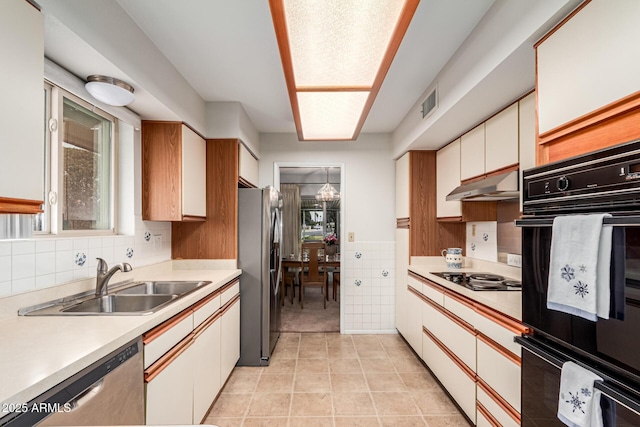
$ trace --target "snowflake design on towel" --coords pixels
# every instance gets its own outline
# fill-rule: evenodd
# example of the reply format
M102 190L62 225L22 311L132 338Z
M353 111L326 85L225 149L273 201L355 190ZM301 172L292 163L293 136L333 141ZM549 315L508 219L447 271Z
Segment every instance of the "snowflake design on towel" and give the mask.
M579 266L579 271L582 273L586 273L587 269L587 267L583 264Z
M588 388L582 388L581 391L582 394L587 397L590 397L592 393Z
M575 272L574 268L573 268L567 264L561 269L561 277L568 282L570 282L575 276Z
M574 285L575 293L576 295L580 295L584 299L585 295L589 293L588 288L588 284L581 282L583 281L579 281Z
M570 399L565 401L566 403L570 403L573 407L572 412L575 414L576 410L580 410L584 415L585 413L582 406L586 404L586 402L580 400L579 394L574 395L573 393L569 392L569 393L571 397Z

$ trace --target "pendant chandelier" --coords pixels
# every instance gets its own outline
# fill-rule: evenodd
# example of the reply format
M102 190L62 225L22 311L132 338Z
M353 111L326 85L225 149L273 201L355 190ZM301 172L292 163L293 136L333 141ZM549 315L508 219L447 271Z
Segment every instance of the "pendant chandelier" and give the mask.
M330 184L329 179L329 175L328 168L326 168L326 175L327 177L326 182L317 192L315 197L319 201L327 202L340 199L340 193Z

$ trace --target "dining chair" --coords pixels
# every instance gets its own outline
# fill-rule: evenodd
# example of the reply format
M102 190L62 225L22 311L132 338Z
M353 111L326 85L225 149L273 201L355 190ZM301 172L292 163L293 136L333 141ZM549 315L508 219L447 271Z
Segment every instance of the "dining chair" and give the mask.
M284 307L284 304L287 292L287 288L290 287L291 289L291 297L290 295L291 304L293 304L295 296L295 287L299 285L299 275L300 271L298 269L294 269L297 271L285 271L283 277L283 285L282 296L281 300Z
M334 301L337 300L337 289L339 285L340 287L340 272L341 271L337 270L333 272L333 297Z
M301 301L301 308L304 308L304 293L306 287L320 287L321 289L324 308L326 309L325 289L327 277L327 273L325 251L325 243L317 242L302 243L302 254L308 253L308 262L305 269L305 264L304 260L301 261L302 271L300 283L301 283L300 293Z

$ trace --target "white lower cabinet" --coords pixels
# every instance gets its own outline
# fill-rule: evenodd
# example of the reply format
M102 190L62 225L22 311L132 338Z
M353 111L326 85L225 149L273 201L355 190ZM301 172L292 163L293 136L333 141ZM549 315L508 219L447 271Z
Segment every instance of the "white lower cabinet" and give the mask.
M156 362L145 372L146 384L146 425L187 424L192 424L193 416L193 369L195 356L192 337L189 336Z
M228 377L238 361L240 354L240 302L238 297L227 306L227 311L223 313L221 321L221 377L225 379Z
M510 427L520 426L521 390L521 368L520 347L514 343L514 337L526 331L520 322L491 308L411 272L408 276L408 299L403 306L405 319L422 319L421 342L412 334L417 326L407 326L406 332L401 331L406 340L417 352L467 416L479 426ZM421 345L421 352L416 348Z
M478 410L477 415L477 426L508 427L516 427L520 426L519 421L506 410L504 406L494 398L491 397L480 384L478 384L477 393L477 406Z
M425 332L423 336L423 359L438 379L451 395L469 418L475 423L476 413L476 385L473 373L470 369L460 365L461 361L455 361L454 356L446 352L442 343L435 340L433 334Z
M478 365L477 374L483 381L503 398L514 409L519 413L521 406L521 369L514 356L510 354L504 349L498 349L497 344L493 343L487 339L479 335L477 343L477 355Z
M145 364L146 414L146 425L165 425L178 424L189 425L201 423L239 358L240 344L240 298L237 280L229 283L192 306L149 331L143 335ZM220 301L226 302L220 307ZM165 352L157 357L160 351Z
M214 318L212 322L205 323L201 331L196 333L195 340L193 345L195 354L193 366L195 370L193 388L193 422L202 422L222 385L221 380L221 356L220 352L221 340L221 318Z
M407 317L406 322L407 326L407 330L404 336L410 345L419 356L422 357L422 351L423 347L422 342L422 310L423 302L419 295L421 292L408 285L408 289L406 305Z

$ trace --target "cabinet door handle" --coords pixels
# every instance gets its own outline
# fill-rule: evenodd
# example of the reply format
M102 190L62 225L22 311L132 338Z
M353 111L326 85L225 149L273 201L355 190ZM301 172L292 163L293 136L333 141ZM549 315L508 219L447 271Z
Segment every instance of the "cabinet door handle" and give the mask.
M193 334L189 334L184 340L179 343L149 367L144 373L144 382L149 383L164 370L193 344L194 339Z

